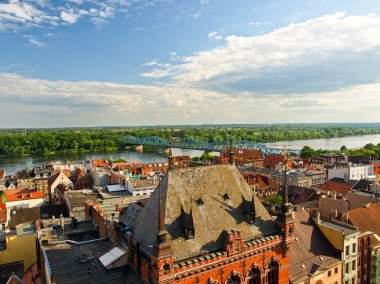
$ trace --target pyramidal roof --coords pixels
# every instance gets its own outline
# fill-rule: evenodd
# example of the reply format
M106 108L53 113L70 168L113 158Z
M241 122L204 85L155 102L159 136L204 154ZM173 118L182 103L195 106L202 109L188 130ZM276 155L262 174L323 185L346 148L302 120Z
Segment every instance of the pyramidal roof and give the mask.
M241 230L245 239L252 239L260 236L275 233L275 224L269 214L247 184L237 169L232 164L189 168L173 169L166 174L146 205L136 218L132 226L135 242L139 242L141 247L145 252L150 253L156 240L156 234L159 230L158 225L159 188L161 188L161 197L162 211L166 231L168 232L168 242L176 260L192 257L208 252L222 249L224 245L225 232L231 230ZM195 231L195 238L187 240L184 232L181 212L190 213L191 207ZM252 225L248 224L247 211L252 209L256 209L256 222ZM251 204L253 199L255 203L254 208Z

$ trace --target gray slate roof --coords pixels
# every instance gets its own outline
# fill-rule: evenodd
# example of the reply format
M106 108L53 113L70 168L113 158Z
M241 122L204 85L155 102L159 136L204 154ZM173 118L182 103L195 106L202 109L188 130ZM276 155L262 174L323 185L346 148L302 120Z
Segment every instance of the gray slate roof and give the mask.
M165 227L169 235L169 241L176 260L192 257L208 252L223 249L225 232L233 229L242 231L244 238L248 240L263 235L268 235L275 232L275 223L258 198L254 197L256 210L256 221L254 225L249 225L244 209L252 200L253 192L236 168L230 165L216 165L190 168L173 169L164 177L146 205L136 219L132 226L135 241L140 243L140 247L147 253L151 253L151 247L155 242L158 229L159 193L157 189L161 187L162 202L163 206ZM188 214L191 206L195 228L195 238L187 241L184 236L181 219L181 208ZM200 205L196 202L200 197L205 205ZM230 200L225 201L223 197L227 192Z

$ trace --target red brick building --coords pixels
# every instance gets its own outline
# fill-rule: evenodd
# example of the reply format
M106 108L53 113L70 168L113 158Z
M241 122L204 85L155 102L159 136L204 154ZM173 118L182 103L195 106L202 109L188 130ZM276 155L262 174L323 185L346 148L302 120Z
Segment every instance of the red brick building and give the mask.
M254 192L254 193L260 197L274 195L279 193L279 187L275 181L270 177L258 174L257 174L246 172L247 173L243 173L243 177Z
M139 213L129 217L131 226L126 227L123 238L127 241L129 263L145 282L156 284L161 283L235 283L264 284L289 283L289 250L294 238L295 224L289 209L290 205L285 202L281 215L274 221L247 184L236 168L230 165L218 165L192 168L172 169L166 174L148 202Z
M380 203L375 203L361 208L357 208L349 211L348 216L348 221L355 226L357 226L362 233L359 235L358 242L358 283L362 284L379 283L380 279L380 243L378 239L380 235ZM373 235L377 235L377 238Z
M233 162L237 164L249 164L256 167L263 167L264 159L263 155L261 151L262 150L254 150L238 148L232 148L232 153L233 151L232 157L234 161ZM220 153L219 162L220 164L224 164L231 163L231 147L225 147Z
M80 169L78 168L72 175L70 178L74 184L74 189L77 190L84 189L88 189L93 187L93 182L89 174L88 175L84 169Z

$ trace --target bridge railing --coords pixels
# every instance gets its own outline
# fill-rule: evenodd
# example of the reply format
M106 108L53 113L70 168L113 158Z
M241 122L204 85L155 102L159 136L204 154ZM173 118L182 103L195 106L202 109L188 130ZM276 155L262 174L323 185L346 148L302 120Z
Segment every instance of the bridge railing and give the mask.
M209 143L204 141L193 138L182 138L174 140L169 140L162 137L156 136L137 137L128 135L124 137L125 144L130 145L140 145L147 146L168 147L185 149L200 150L212 152L220 152L224 148L229 146L231 142L227 140L217 141ZM264 156L270 154L277 154L281 155L283 153L283 149L277 148L272 148L267 146L263 144L253 142L253 141L236 140L232 141L233 147L238 148L248 149L255 150L261 150ZM297 155L301 154L299 150L287 149L286 151Z

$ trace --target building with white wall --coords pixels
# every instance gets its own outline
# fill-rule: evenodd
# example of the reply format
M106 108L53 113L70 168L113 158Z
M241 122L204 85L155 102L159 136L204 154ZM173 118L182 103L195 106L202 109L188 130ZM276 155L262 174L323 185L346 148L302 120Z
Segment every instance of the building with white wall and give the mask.
M340 178L346 180L359 180L368 177L368 176L373 174L373 166L371 165L364 165L352 164L347 167L335 168L328 169L328 179L336 178Z

